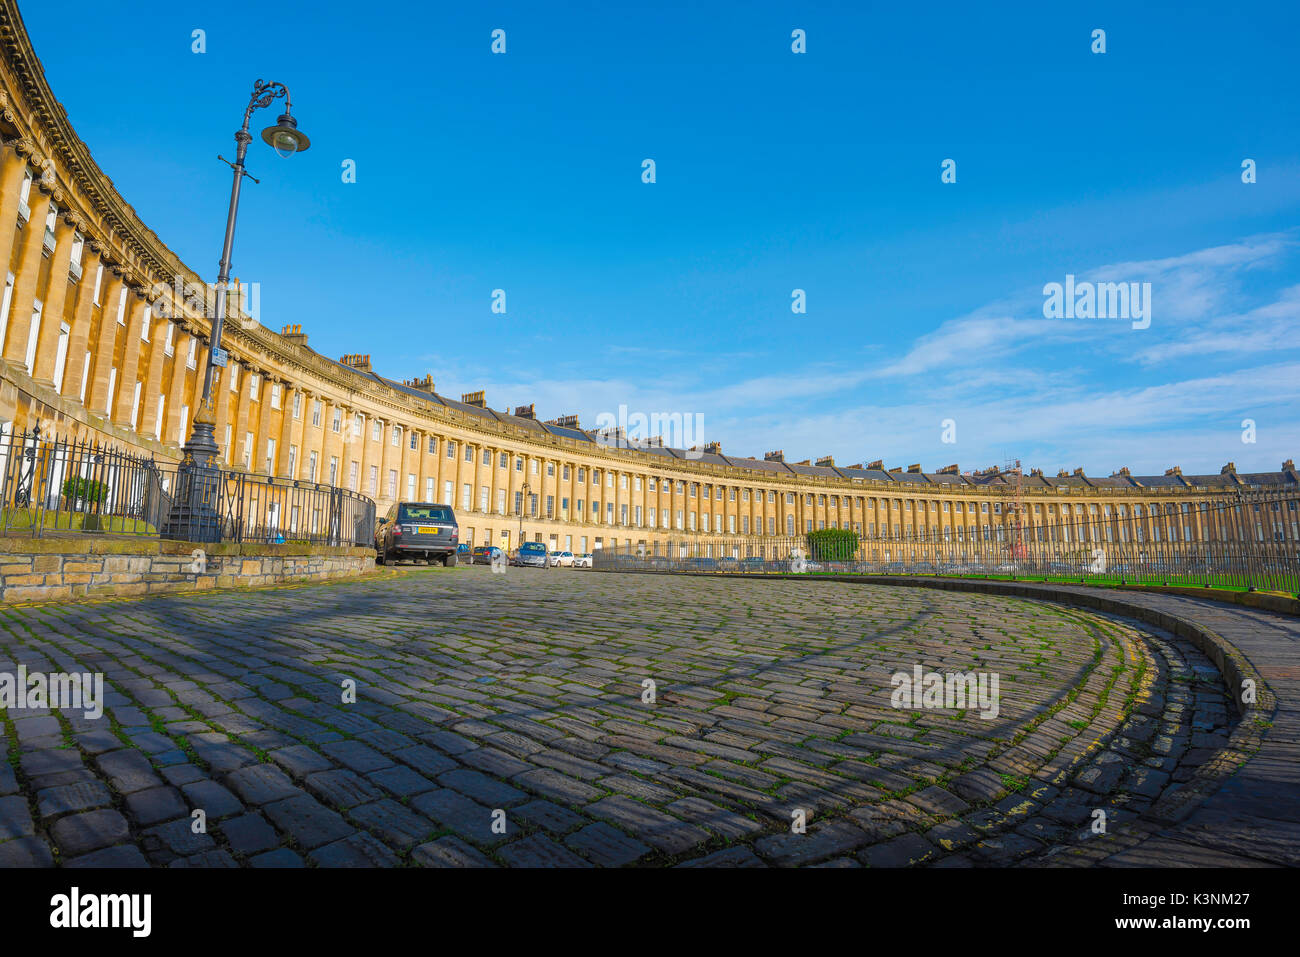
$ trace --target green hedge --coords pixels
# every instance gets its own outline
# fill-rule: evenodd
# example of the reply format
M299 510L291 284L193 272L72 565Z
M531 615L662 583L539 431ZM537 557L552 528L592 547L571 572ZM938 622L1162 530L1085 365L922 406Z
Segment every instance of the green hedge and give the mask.
M856 558L859 547L859 534L848 529L825 529L808 533L809 558L816 561L850 561Z

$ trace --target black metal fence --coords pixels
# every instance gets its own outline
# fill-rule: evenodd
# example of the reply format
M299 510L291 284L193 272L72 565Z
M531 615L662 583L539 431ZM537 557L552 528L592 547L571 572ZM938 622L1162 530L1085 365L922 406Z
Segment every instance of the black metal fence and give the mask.
M203 516L173 507L192 490L193 473L173 463L156 463L152 458L90 441L43 437L35 430L24 434L0 437L0 532L38 537L49 534L84 533L156 536L166 530L166 537L200 541L291 543L373 546L375 502L356 493L328 485L215 469L205 470Z
M1076 581L1103 584L1170 584L1300 593L1300 490L1268 491L1244 490L1211 500L1183 503L1144 503L1139 514L1128 504L1123 515L1116 510L1070 522L1035 524L936 528L912 535L858 536L856 540L834 544L817 541L817 536L720 536L605 547L594 552L595 569L730 574L889 574Z

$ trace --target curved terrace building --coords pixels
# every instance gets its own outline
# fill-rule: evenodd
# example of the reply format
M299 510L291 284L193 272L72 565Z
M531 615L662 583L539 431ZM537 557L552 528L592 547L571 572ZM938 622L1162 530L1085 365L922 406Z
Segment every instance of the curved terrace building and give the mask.
M241 314L232 295L222 343L231 357L214 389L217 439L224 467L282 478L334 484L374 498L381 512L396 500L438 501L455 506L465 542L516 545L520 536L577 552L645 544L648 551L688 541L705 553L748 537L792 535L825 528L853 529L870 538L1005 542L1017 503L1028 536L1054 536L1057 526L1111 518L1152 542L1197 540L1204 504L1241 488L1300 486L1290 459L1277 472L1242 474L1230 462L1216 475L1183 475L1177 467L1155 476L1026 473L1021 480L999 471L961 473L955 465L932 472L873 463L838 466L830 458L788 463L779 451L755 458L728 454L714 444L697 451L604 442L571 417L540 421L531 406L497 412L480 392L455 399L439 394L429 378L400 381L376 373L365 354L328 359L309 348L308 332L290 316L278 333ZM0 1L0 262L7 264L0 313L0 429L11 438L31 431L92 439L175 462L191 429L210 343L204 296L185 292L204 283L139 218L93 159L48 86L13 0ZM1289 510L1267 517L1290 542L1298 539L1294 498Z

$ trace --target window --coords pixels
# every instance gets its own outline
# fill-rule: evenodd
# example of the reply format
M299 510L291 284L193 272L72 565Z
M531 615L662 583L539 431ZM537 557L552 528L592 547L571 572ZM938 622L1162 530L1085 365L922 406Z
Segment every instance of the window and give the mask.
M486 514L489 510L489 497L490 491L487 486L480 486L479 510Z
M296 467L298 452L298 447L291 445L289 449L287 467L288 477L294 480L298 478Z
M282 385L278 382L272 383L270 401L272 409L280 409L282 402Z
M407 496L408 500L414 500L416 496L416 475L413 473L408 473L407 492Z
M341 433L342 427L342 409L336 405L333 410L331 425L331 431L334 433Z
M352 437L357 438L362 437L364 430L364 415L360 413L354 413L352 429Z
M466 445L464 449L464 461L467 463L472 464L474 460L474 451L473 447Z
M484 448L482 455L482 466L490 467L492 463L492 454L490 450Z
M245 468L251 468L251 461L253 442L253 433L250 431L246 431L244 437L242 460Z
M509 457L508 453L502 452L499 454L498 467L504 469L508 469L509 465Z
M464 511L469 512L472 508L472 485L468 483L464 483L462 489L462 507Z
M350 463L349 474L349 488L354 492L359 491L358 485L359 481L359 463L355 461Z
M189 405L182 405L180 412L176 445L183 446L187 437L186 433L189 422Z
M237 363L232 360L229 365L229 391L234 392L238 392L238 385L240 368Z
M293 403L292 416L295 420L301 418L302 406L302 392L294 392Z
M535 476L539 474L539 463L537 459L533 459L531 462L531 474Z
M134 431L136 428L140 402L141 389L142 383L138 380L134 386L132 406L130 420L130 428Z
M409 449L412 451L418 451L419 445L419 436L417 432L411 431L409 438Z
M323 404L321 400L317 399L313 401L312 412L312 418L311 423L313 427L320 427L322 420L322 416Z
M162 441L163 421L163 417L165 405L165 395L161 394L158 395L157 408L157 412L155 424L155 437L158 441Z
M371 465L369 472L369 485L370 495L374 496L378 494L378 477L379 469L377 465Z
M446 442L447 458L454 459L456 451L456 443L452 441Z
M452 505L453 500L453 482L447 479L444 483L444 491L442 504Z
M116 320L117 324L125 326L125 316L127 289L124 285L120 291L119 300L117 310Z
M313 482L317 481L318 473L318 453L312 450L309 455L309 460L308 479Z
M435 494L435 480L431 477L426 477L425 497L428 502L433 502Z
M175 324L169 321L166 325L164 344L164 352L166 356L174 356Z
M328 484L332 486L337 486L338 482L338 467L339 461L336 456L331 456L329 461Z
M502 515L506 514L506 489L498 489L497 494L497 512Z
M261 385L261 374L255 373L249 377L250 381L249 399L253 401L258 401L259 397L259 392Z
M427 454L435 454L437 450L437 440L434 436L429 436L427 442Z
M268 475L275 475L275 463L276 439L268 439L265 460L265 470Z
M546 473L548 477L554 477L555 473L555 466L553 462L548 462L546 467L547 469Z
M394 425L391 431L391 447L400 447L401 441L402 430L400 426Z
M371 437L371 441L380 441L382 436L382 420L378 419L372 420Z
M198 341L196 337L190 336L187 349L186 366L189 369L195 369L197 364L197 349Z
M388 498L396 498L397 492L398 472L394 469L390 469L388 477Z
M146 342L150 342L150 336L152 320L152 306L146 306L143 314L141 326L141 341Z

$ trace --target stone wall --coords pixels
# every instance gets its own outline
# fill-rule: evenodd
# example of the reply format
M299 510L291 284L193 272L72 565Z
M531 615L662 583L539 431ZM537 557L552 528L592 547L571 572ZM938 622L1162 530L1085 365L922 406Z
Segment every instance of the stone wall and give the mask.
M88 536L70 536L59 538L0 538L0 602L50 601L90 597L124 596L331 579L359 575L374 569L374 551L366 548L255 544L196 544L148 539L99 539Z

